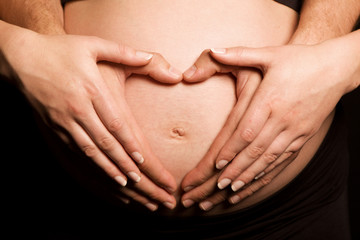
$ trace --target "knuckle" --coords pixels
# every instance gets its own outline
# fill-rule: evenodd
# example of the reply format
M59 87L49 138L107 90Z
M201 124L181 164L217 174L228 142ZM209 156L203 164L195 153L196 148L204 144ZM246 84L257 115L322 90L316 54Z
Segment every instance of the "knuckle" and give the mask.
M200 190L198 193L198 199L200 200L204 199L208 197L208 193L204 190Z
M98 151L95 145L88 144L88 145L81 146L81 150L85 153L86 156L92 158L96 156L97 155L97 151Z
M255 138L255 134L253 130L249 128L247 128L243 130L240 133L240 137L243 141L247 143L251 143Z
M255 159L259 158L264 152L264 148L260 146L248 146L250 147L246 148L247 154L250 158Z
M254 194L258 189L255 185L251 185L245 189L243 194L244 195L243 197L245 198L250 196Z
M266 176L264 176L261 178L257 180L260 181L261 185L264 186L268 185L272 180L272 178L271 177L264 175Z
M125 123L122 119L118 118L116 118L110 121L108 126L109 130L109 131L113 132L117 132L124 128Z
M87 115L86 109L85 109L83 104L78 104L74 102L80 102L78 101L71 101L73 102L69 102L67 105L68 112L73 116L77 116L75 117L82 119L86 117Z
M272 153L264 153L263 161L268 165L272 163L278 158L278 154Z
M110 150L114 148L115 142L111 137L106 136L102 138L98 141L99 146L101 149L106 151Z
M215 204L225 201L227 199L227 195L221 192L217 194L212 197L212 202Z
M87 96L88 96L92 99L98 97L100 94L100 92L98 88L93 82L92 80L91 82L86 84L83 86Z
M201 187L197 189L196 190L196 197L195 195L193 199L199 201L204 199L208 197L209 193L207 190Z
M123 55L127 54L129 50L129 47L123 44L117 44L117 47L120 54Z

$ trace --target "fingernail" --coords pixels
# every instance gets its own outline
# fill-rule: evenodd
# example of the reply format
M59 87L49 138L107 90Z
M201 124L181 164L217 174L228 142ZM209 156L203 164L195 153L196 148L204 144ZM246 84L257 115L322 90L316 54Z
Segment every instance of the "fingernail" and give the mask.
M223 189L228 186L231 182L232 180L228 178L226 178L222 179L221 181L219 181L217 185L219 189Z
M196 66L194 65L192 66L184 72L184 77L189 78L190 78L194 75L197 70Z
M128 172L128 176L134 181L136 182L136 183L140 181L141 178L137 173L133 172Z
M173 203L169 202L164 202L163 205L168 208L170 209L174 209L175 205Z
M229 201L231 204L235 204L239 202L241 199L238 195L236 195L232 196L229 200Z
M132 157L137 163L142 164L144 161L144 159L142 155L138 152L133 152L131 155Z
M243 181L239 180L234 182L233 183L231 187L231 189L235 192L237 191L245 185L245 183Z
M144 59L147 60L151 59L153 56L154 55L146 52L140 51L136 51L136 56Z
M183 189L186 193L187 192L193 189L195 187L191 185L188 186Z
M254 180L256 180L260 178L265 175L265 172L264 171L262 172L255 177Z
M113 178L122 186L125 187L127 183L127 180L121 176L117 176Z
M228 163L230 161L224 160L219 160L221 161L217 162L216 167L219 171L220 170L225 167Z
M182 203L185 208L187 208L193 205L194 203L194 201L190 199L187 199L182 202Z
M214 206L212 202L208 201L203 201L205 202L201 202L199 205L199 206L202 210L206 211L210 210Z
M226 53L226 49L224 48L213 48L209 49L212 50L210 51L216 54L222 54Z
M182 72L179 70L171 66L169 69L169 73L174 77L176 78L180 78L182 76Z
M158 207L159 206L153 203L146 203L145 206L151 211L156 211Z

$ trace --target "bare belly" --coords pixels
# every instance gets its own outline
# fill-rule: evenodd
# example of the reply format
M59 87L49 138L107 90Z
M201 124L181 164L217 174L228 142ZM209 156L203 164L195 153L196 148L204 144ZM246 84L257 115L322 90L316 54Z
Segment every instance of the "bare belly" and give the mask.
M283 44L288 41L297 24L297 14L292 10L271 0L200 0L196 1L184 0L175 0L171 1L161 0L94 0L69 3L65 9L65 25L68 33L93 35L129 45L137 49L161 53L173 66L183 71L190 67L203 50L212 47L250 46L256 47ZM126 99L137 121L154 152L180 184L183 178L201 159L222 127L236 101L234 79L228 75L217 75L204 82L196 84L180 83L176 85L162 85L141 77L131 77L126 84ZM292 180L307 164L318 148L326 133L331 122L330 116L320 130L305 146L295 161L270 184L234 207L230 211L251 205L265 198L280 189ZM218 213L224 210L216 210L212 213Z

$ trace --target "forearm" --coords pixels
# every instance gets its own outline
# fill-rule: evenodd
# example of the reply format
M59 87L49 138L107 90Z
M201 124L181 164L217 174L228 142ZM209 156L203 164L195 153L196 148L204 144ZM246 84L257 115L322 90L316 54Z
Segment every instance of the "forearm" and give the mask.
M3 75L9 77L7 78L13 77L13 73L10 66L7 61L5 56L5 52L6 46L10 44L13 41L11 40L17 38L17 39L21 38L21 32L22 30L26 31L26 30L0 20L0 32L2 33L0 36L0 75Z
M60 1L61 0L0 0L0 19L12 24L17 25L24 28L30 29L37 32L45 34L64 34L65 32L63 27L64 23L63 14L63 10Z
M338 37L350 32L353 28L360 14L360 0L305 0L301 12L298 27L290 41L290 43L299 44L315 44L331 38Z

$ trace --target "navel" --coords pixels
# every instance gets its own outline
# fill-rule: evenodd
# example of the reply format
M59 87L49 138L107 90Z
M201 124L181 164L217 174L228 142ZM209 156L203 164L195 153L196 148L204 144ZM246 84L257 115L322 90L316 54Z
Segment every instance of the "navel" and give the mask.
M185 130L181 127L174 127L176 128L172 128L170 132L171 137L177 138L179 137L183 137L185 134Z

